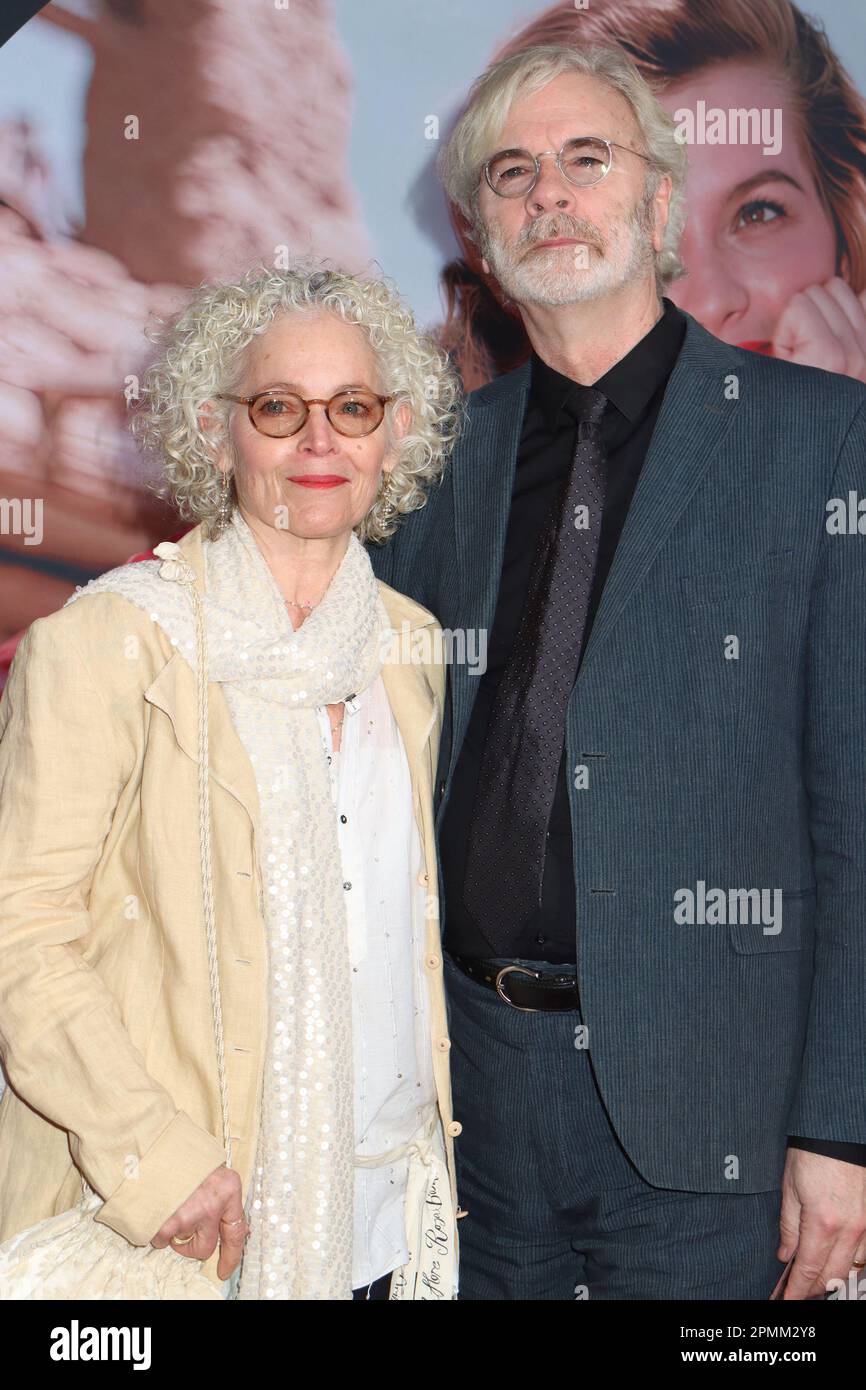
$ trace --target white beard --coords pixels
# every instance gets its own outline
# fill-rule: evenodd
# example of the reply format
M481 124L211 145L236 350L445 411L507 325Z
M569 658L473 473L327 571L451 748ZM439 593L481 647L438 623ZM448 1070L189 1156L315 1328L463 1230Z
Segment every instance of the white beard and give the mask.
M605 239L593 223L564 214L553 214L534 225L532 239L521 239L509 246L496 231L481 227L481 250L504 293L515 303L561 306L593 300L610 294L643 275L653 258L652 234L647 212L639 205L610 237ZM526 252L535 242L558 236L586 237L586 244L548 248Z

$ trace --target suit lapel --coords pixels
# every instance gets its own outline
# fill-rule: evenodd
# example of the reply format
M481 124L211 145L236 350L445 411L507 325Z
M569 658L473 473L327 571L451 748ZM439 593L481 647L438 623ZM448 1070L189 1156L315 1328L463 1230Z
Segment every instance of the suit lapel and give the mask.
M687 327L682 349L669 379L653 433L577 675L579 680L636 592L712 464L720 446L731 427L740 404L739 398L726 399L726 377L742 365L742 353L715 340L688 314Z
M532 371L528 361L520 367L473 393L469 423L461 446L459 463L453 470L455 537L460 594L458 626L489 635L496 605L520 438ZM453 712L452 766L477 691L479 675L470 675L467 663L450 665Z
M711 464L739 409L739 399L725 399L726 378L744 364L741 351L719 342L689 314L683 344L668 385L580 667L579 680L642 582ZM454 470L455 534L460 582L459 623L490 632L495 611L518 452L531 375L529 362L472 395L470 421ZM451 761L453 767L471 709L478 677L469 675L466 666L451 667L454 732Z

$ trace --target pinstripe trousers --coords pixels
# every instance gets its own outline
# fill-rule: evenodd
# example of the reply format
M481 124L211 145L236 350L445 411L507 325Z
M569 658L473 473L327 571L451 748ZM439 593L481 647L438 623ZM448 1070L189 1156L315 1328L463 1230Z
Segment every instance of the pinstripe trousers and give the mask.
M460 1220L460 1298L472 1300L767 1300L784 1266L775 1255L779 1240L780 1188L758 1193L738 1193L732 1180L730 1193L706 1193L655 1188L643 1179L622 1148L608 1117L593 1074L591 1048L585 1046L580 1011L524 1013L503 1003L493 991L467 977L444 953L449 1010L454 1114L464 1127L456 1146L459 1203L469 1214ZM561 971L563 967L525 962L535 968Z

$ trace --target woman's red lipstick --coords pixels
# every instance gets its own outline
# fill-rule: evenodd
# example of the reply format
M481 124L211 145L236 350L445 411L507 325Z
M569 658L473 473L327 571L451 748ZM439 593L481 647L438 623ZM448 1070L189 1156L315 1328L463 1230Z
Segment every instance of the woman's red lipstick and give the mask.
M338 475L291 475L288 480L299 485L312 488L328 488L337 486L348 482L348 478Z
M771 341L761 340L747 340L738 344L741 348L756 352L762 353L765 355L774 355Z

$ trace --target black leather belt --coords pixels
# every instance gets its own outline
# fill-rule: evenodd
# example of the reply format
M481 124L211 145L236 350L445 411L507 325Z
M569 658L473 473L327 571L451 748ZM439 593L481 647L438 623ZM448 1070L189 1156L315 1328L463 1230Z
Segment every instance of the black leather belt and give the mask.
M477 982L490 988L506 1003L523 1011L552 1011L575 1010L580 1007L575 968L564 966L562 972L540 972L515 963L505 965L497 961L458 955L451 952L449 957L465 974Z

